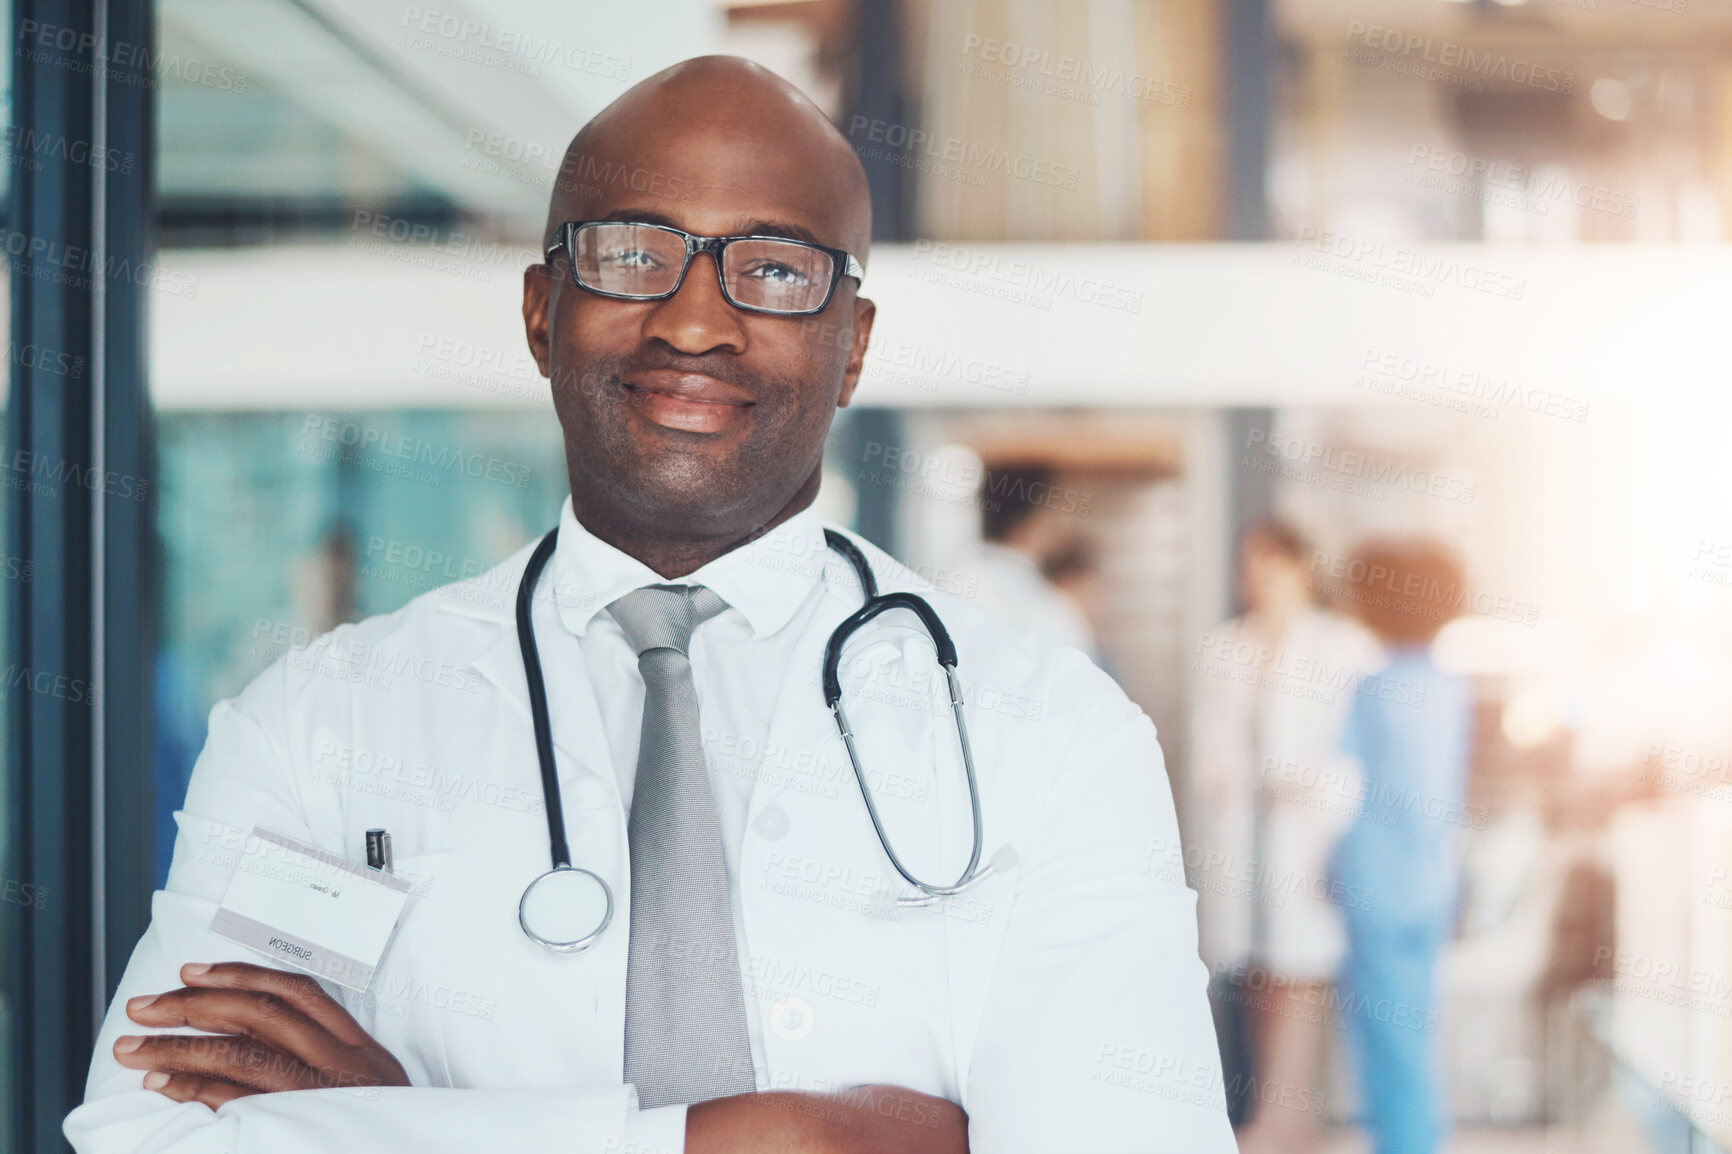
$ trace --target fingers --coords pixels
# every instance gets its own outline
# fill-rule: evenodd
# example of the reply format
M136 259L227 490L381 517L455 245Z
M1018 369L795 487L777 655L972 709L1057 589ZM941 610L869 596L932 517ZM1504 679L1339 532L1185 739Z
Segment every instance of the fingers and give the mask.
M204 1076L261 1092L336 1087L408 1086L410 1081L400 1062L373 1039L311 977L243 963L189 964L180 971L186 987L161 994L136 997L127 1002L127 1015L141 1025L160 1029L186 1027L204 1034L119 1038L113 1049L118 1062L131 1068Z
M274 995L295 1008L340 1041L352 1047L367 1044L372 1040L346 1010L326 993L311 976L245 963L228 962L209 965L189 964L181 967L181 980L191 987L253 990Z
M161 1072L151 1072L144 1077L144 1088L156 1091L177 1102L197 1101L214 1110L226 1102L257 1093L257 1091L212 1078L191 1074L169 1074Z
M127 1008L128 1016L141 1025L159 1028L190 1027L212 1034L249 1036L271 1049L288 1054L315 1067L341 1065L349 1048L332 1036L329 1031L276 994L249 989L185 988L158 995L130 999Z
M120 1065L174 1076L189 1075L225 1082L255 1091L268 1092L320 1088L321 1076L297 1059L274 1050L250 1037L228 1036L161 1035L148 1037L125 1037L118 1039L113 1050Z

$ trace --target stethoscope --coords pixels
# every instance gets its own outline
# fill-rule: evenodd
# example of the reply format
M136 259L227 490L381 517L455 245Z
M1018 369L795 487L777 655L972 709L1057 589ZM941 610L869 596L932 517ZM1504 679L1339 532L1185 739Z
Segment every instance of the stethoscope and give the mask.
M980 864L984 833L977 779L964 717L955 645L936 612L922 596L906 592L879 593L872 570L857 545L833 530L825 529L826 544L849 560L860 582L865 603L835 628L826 645L822 679L825 703L835 720L874 830L892 866L922 896L898 898L897 906L915 909L961 893L978 884L1014 857L1007 848L982 868ZM906 867L891 845L860 760L853 733L844 710L839 672L843 647L855 632L884 612L899 608L914 612L929 635L946 675L970 801L973 839L969 862L954 883L941 886L922 881ZM615 908L611 888L597 873L571 864L553 748L548 700L531 618L534 589L557 544L557 527L541 540L528 561L516 596L516 623L526 677L554 866L528 883L519 904L519 922L528 939L560 955L581 953L596 942L611 922Z

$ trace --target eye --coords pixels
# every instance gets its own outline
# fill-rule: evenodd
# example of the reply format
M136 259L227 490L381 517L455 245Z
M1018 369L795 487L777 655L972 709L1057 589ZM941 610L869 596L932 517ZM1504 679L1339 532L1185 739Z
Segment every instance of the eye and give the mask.
M663 267L663 262L657 254L645 248L629 245L623 245L618 247L603 250L598 255L600 264L606 268L644 270Z
M804 287L810 283L810 278L805 271L786 263L768 259L759 259L751 262L740 272L743 278L754 278L762 283L783 287Z

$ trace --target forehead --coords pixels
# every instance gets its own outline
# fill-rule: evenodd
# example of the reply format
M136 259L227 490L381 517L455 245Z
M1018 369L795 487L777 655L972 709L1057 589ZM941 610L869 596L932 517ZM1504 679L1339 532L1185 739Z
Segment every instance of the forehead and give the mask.
M681 126L659 125L638 129L627 126L597 133L568 158L559 181L565 219L595 219L639 213L666 220L690 232L716 236L737 232L756 222L775 222L801 229L828 246L851 247L858 243L856 213L843 173L828 147L814 148L797 134L780 136L713 123Z

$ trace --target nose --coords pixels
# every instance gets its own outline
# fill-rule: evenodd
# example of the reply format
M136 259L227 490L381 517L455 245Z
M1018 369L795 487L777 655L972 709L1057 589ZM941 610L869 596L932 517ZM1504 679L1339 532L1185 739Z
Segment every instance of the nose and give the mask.
M659 340L684 353L696 355L717 351L745 352L746 340L740 311L729 304L720 287L718 259L714 253L704 252L696 255L687 270L684 282L672 297L654 303L644 321L643 334L645 338Z

